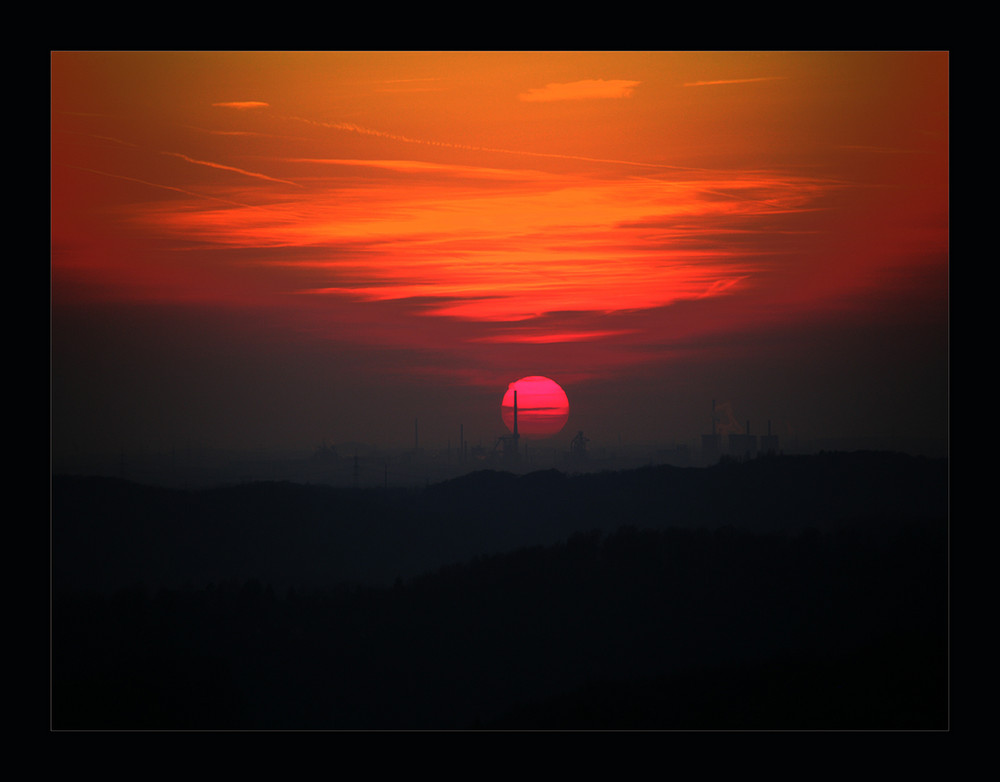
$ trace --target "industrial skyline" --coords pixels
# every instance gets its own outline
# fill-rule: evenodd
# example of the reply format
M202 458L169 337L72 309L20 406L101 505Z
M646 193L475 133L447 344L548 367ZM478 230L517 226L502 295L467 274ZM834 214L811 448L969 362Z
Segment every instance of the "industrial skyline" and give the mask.
M546 447L564 451L581 431L595 456L625 447L700 448L712 399L731 405L734 420L783 443L929 443L943 453L948 440L949 60L947 52L54 52L51 59L51 446L56 465L94 453L114 458L200 449L245 454L311 453L323 444L365 443L382 450L449 450L448 440L492 445L505 431L499 408L506 387L518 378L545 376L560 384L571 401L563 428Z

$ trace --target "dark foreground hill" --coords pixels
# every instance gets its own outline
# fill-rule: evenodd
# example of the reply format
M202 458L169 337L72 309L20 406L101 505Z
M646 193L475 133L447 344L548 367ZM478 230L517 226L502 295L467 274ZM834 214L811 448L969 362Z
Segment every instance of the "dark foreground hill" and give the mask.
M594 729L943 729L947 727L947 464L883 454L826 454L816 457L727 465L704 470L659 469L593 476L480 474L410 493L354 493L307 486L261 485L188 493L77 479L53 481L53 726L58 729L394 729L537 728ZM366 560L367 585L349 576L354 560ZM392 572L404 576L383 587L378 581Z
M491 471L477 472L423 489L359 490L287 483L255 483L193 491L144 486L108 478L54 477L52 496L53 574L55 587L109 589L141 583L149 588L194 586L255 578L281 589L291 586L329 586L344 582L383 585L481 554L511 551L522 546L554 544L581 530L613 531L621 526L711 529L727 526L759 532L825 530L870 519L882 521L944 518L947 512L947 462L893 454L860 452L763 459L704 468L651 467L638 470L569 476L554 470L523 475Z

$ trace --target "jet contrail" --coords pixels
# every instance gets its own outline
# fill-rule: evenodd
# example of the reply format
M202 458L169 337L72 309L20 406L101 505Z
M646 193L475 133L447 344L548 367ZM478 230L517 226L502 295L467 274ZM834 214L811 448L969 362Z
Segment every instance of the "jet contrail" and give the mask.
M120 179L127 181L133 182L147 186L177 192L186 195L220 202L235 206L244 207L250 206L246 204L195 192L172 186L151 182L133 177L111 173L90 168L75 166L67 166L75 169L103 176Z
M671 170L696 171L707 171L708 169L613 159L598 158L557 153L532 152L428 140L414 138L344 122L325 122L296 117L288 117L287 119L326 128L382 138L406 143L455 149L555 159L571 160Z
M162 154L176 157L191 163L204 166L238 173L243 175L283 184L288 184L297 187L302 187L297 183L287 180L278 179L267 175L209 161L195 159L181 153L171 152L163 152Z

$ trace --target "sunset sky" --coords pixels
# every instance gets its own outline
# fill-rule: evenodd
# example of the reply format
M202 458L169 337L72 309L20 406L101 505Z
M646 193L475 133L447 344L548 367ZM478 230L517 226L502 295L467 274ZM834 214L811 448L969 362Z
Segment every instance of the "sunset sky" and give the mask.
M946 438L948 418L949 62L948 53L672 52L157 52L53 53L51 59L51 193L52 439L54 451L178 448L191 443L220 448L303 448L351 440L396 446L412 443L415 418L427 445L466 438L490 444L505 431L499 405L509 383L530 374L551 377L565 389L571 406L564 441L583 429L592 440L692 442L709 429L713 398L761 434L769 421L784 439L905 435Z

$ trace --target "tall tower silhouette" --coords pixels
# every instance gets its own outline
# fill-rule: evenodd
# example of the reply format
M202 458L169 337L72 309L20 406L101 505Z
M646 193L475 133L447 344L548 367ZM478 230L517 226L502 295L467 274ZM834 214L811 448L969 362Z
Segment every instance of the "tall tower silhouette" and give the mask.
M519 445L518 416L517 391L514 389L513 400L513 419L512 434L498 437L494 449L494 454L498 448L501 449L501 454L503 462L508 465L516 465L520 462Z
M513 421L513 440L515 453L519 452L518 451L519 436L518 429L518 417L517 394L516 388L514 391L514 407L513 412L514 416Z

